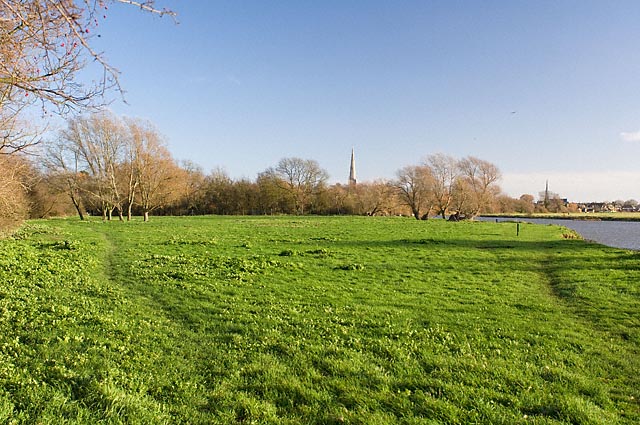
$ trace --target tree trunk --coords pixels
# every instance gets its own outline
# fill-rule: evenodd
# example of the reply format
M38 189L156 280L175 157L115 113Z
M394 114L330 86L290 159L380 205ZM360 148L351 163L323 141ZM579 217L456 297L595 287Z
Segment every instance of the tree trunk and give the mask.
M75 196L72 195L70 196L73 204L78 214L81 221L85 219L85 218L79 203Z
M149 212L145 210L143 214L143 220L144 222L148 222L149 220Z

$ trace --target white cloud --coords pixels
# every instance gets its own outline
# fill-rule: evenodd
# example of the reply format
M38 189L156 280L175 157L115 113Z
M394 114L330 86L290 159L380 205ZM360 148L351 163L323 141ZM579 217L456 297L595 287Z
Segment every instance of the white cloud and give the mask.
M630 142L640 142L640 131L635 131L637 132L622 132L621 131L620 136L623 141Z

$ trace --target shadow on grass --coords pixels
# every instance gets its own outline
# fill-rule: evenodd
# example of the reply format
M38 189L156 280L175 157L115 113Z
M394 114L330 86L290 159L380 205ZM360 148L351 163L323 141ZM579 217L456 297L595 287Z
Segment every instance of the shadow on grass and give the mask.
M427 248L431 247L446 248L459 248L470 249L519 251L525 253L539 253L550 250L556 250L559 254L572 252L578 250L585 255L591 252L601 252L604 247L598 244L579 240L565 240L549 241L545 242L491 239L440 239L422 238L420 239L365 240L353 241L340 241L330 242L325 245L336 248L340 247L349 248L376 248L385 249L406 248L423 246ZM640 255L630 254L625 250L624 253L626 258L640 262Z
M625 312L640 308L640 291L634 281L634 275L640 272L640 253L608 247L595 243L574 239L558 239L543 242L511 239L503 240L495 238L484 239L428 238L351 241L338 241L327 244L331 249L358 252L362 249L373 251L379 250L382 255L392 255L409 264L403 252L414 251L424 246L425 254L449 259L454 268L448 271L482 269L482 263L491 257L497 266L496 272L521 272L534 273L541 277L541 281L547 284L554 297L578 316L590 322L596 327L605 329L612 325L620 330L623 326ZM415 264L416 267L426 268L430 267L429 261ZM606 325L602 320L602 315L608 316ZM486 267L493 267L490 262Z

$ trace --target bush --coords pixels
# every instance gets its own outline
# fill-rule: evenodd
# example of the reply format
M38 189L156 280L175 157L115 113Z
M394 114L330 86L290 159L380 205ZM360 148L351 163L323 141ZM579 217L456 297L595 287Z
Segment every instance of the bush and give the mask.
M0 171L2 178L0 178L0 232L4 233L16 228L28 215L28 203L25 192L26 184L26 177L30 168L28 163L22 158L18 156L12 155L10 156L0 156Z

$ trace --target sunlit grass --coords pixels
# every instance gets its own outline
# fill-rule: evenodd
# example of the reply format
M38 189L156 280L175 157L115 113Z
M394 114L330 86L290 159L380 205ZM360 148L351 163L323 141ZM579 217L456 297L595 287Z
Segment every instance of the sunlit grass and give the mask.
M0 422L31 423L329 423L635 423L640 421L640 301L640 254L563 238L564 229L523 224L517 237L514 223L454 223L393 218L242 217L155 218L153 222L109 223L56 220L29 223L15 239L0 241L4 254L0 261Z

